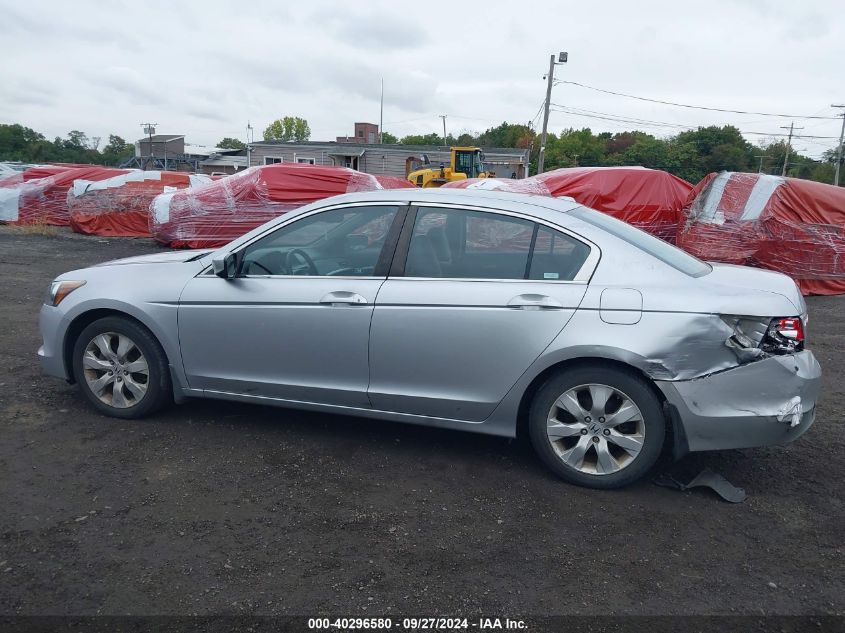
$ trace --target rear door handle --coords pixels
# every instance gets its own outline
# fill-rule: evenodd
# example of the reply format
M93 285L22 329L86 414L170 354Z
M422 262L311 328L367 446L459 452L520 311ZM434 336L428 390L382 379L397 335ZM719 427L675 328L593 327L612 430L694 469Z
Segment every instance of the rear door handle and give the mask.
M369 302L363 296L355 292L343 291L335 291L327 294L320 299L320 304L341 305L365 305Z
M538 294L522 294L512 298L507 304L507 307L518 309L558 309L563 308L563 304L550 296Z

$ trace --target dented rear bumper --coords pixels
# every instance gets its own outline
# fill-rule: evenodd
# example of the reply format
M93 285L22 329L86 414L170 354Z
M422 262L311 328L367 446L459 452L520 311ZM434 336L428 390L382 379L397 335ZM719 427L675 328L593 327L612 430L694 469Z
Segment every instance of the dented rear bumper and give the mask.
M724 449L745 448L788 443L802 435L814 422L816 403L820 388L821 368L811 351L803 351L796 354L770 357L690 380L672 381L656 381L672 410L676 435L676 453Z

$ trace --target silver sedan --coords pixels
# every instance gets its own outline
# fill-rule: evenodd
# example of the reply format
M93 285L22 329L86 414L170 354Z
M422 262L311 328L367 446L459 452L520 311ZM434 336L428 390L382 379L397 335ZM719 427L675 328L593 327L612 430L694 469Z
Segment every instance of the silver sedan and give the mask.
M785 443L797 438L813 424L821 367L805 345L806 306L792 279L770 271L705 263L649 235L573 201L476 190L396 190L345 195L321 201L275 219L216 251L170 252L115 261L61 275L52 284L39 318L44 342L38 353L46 373L77 383L94 408L114 417L136 418L190 397L214 398L371 417L510 437L526 432L544 463L569 482L600 488L621 487L647 474L660 455Z

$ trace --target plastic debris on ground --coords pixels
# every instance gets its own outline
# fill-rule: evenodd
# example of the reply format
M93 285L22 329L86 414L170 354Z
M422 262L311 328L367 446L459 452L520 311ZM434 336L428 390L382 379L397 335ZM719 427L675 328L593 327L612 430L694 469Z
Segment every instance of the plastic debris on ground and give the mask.
M556 197L570 197L580 204L605 213L670 242L674 242L683 207L693 188L691 184L667 172L639 167L578 167L558 169L520 180L498 179L471 179L449 183L443 187L490 189Z
M66 169L45 177L28 180L9 187L0 188L0 222L19 224L46 224L64 226L69 225L69 212L67 204L67 195L75 180L99 181L116 176L129 173L129 170L93 166Z
M280 215L321 199L345 193L376 190L393 187L381 185L375 176L346 168L291 164L279 164L254 167L204 186L157 196L150 205L152 236L158 241L171 247L206 248L219 247L270 220Z
M212 183L212 178L205 175L168 171L133 171L103 180L93 181L81 179L75 180L67 195L67 204L70 214L70 226L75 232L109 237L151 237L150 224L150 204L157 195Z
M795 280L803 294L829 295L845 293L845 188L805 180L753 173L723 172L710 174L697 185L684 210L685 219L678 225L677 244L702 259L733 264L750 265L785 273Z
M654 483L659 486L684 491L694 488L701 487L709 488L718 494L722 499L731 503L740 503L746 499L745 489L734 486L723 476L705 467L700 473L687 483L682 482L668 473L663 473L654 479Z

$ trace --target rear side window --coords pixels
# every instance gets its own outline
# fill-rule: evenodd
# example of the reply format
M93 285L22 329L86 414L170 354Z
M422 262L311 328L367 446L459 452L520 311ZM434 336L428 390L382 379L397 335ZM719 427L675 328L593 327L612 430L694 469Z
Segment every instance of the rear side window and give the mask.
M692 277L698 277L708 274L713 269L709 264L666 242L613 217L585 207L579 207L569 211L570 215L602 229L614 236L627 242L674 268Z
M413 277L465 279L532 279L552 281L568 281L574 279L590 253L590 248L585 244L562 233L523 219L500 214L467 210L421 207L417 213L405 268L405 276Z
M573 280L586 260L590 252L590 248L585 244L567 235L549 228L541 226L538 230L532 254L528 278L540 280Z

